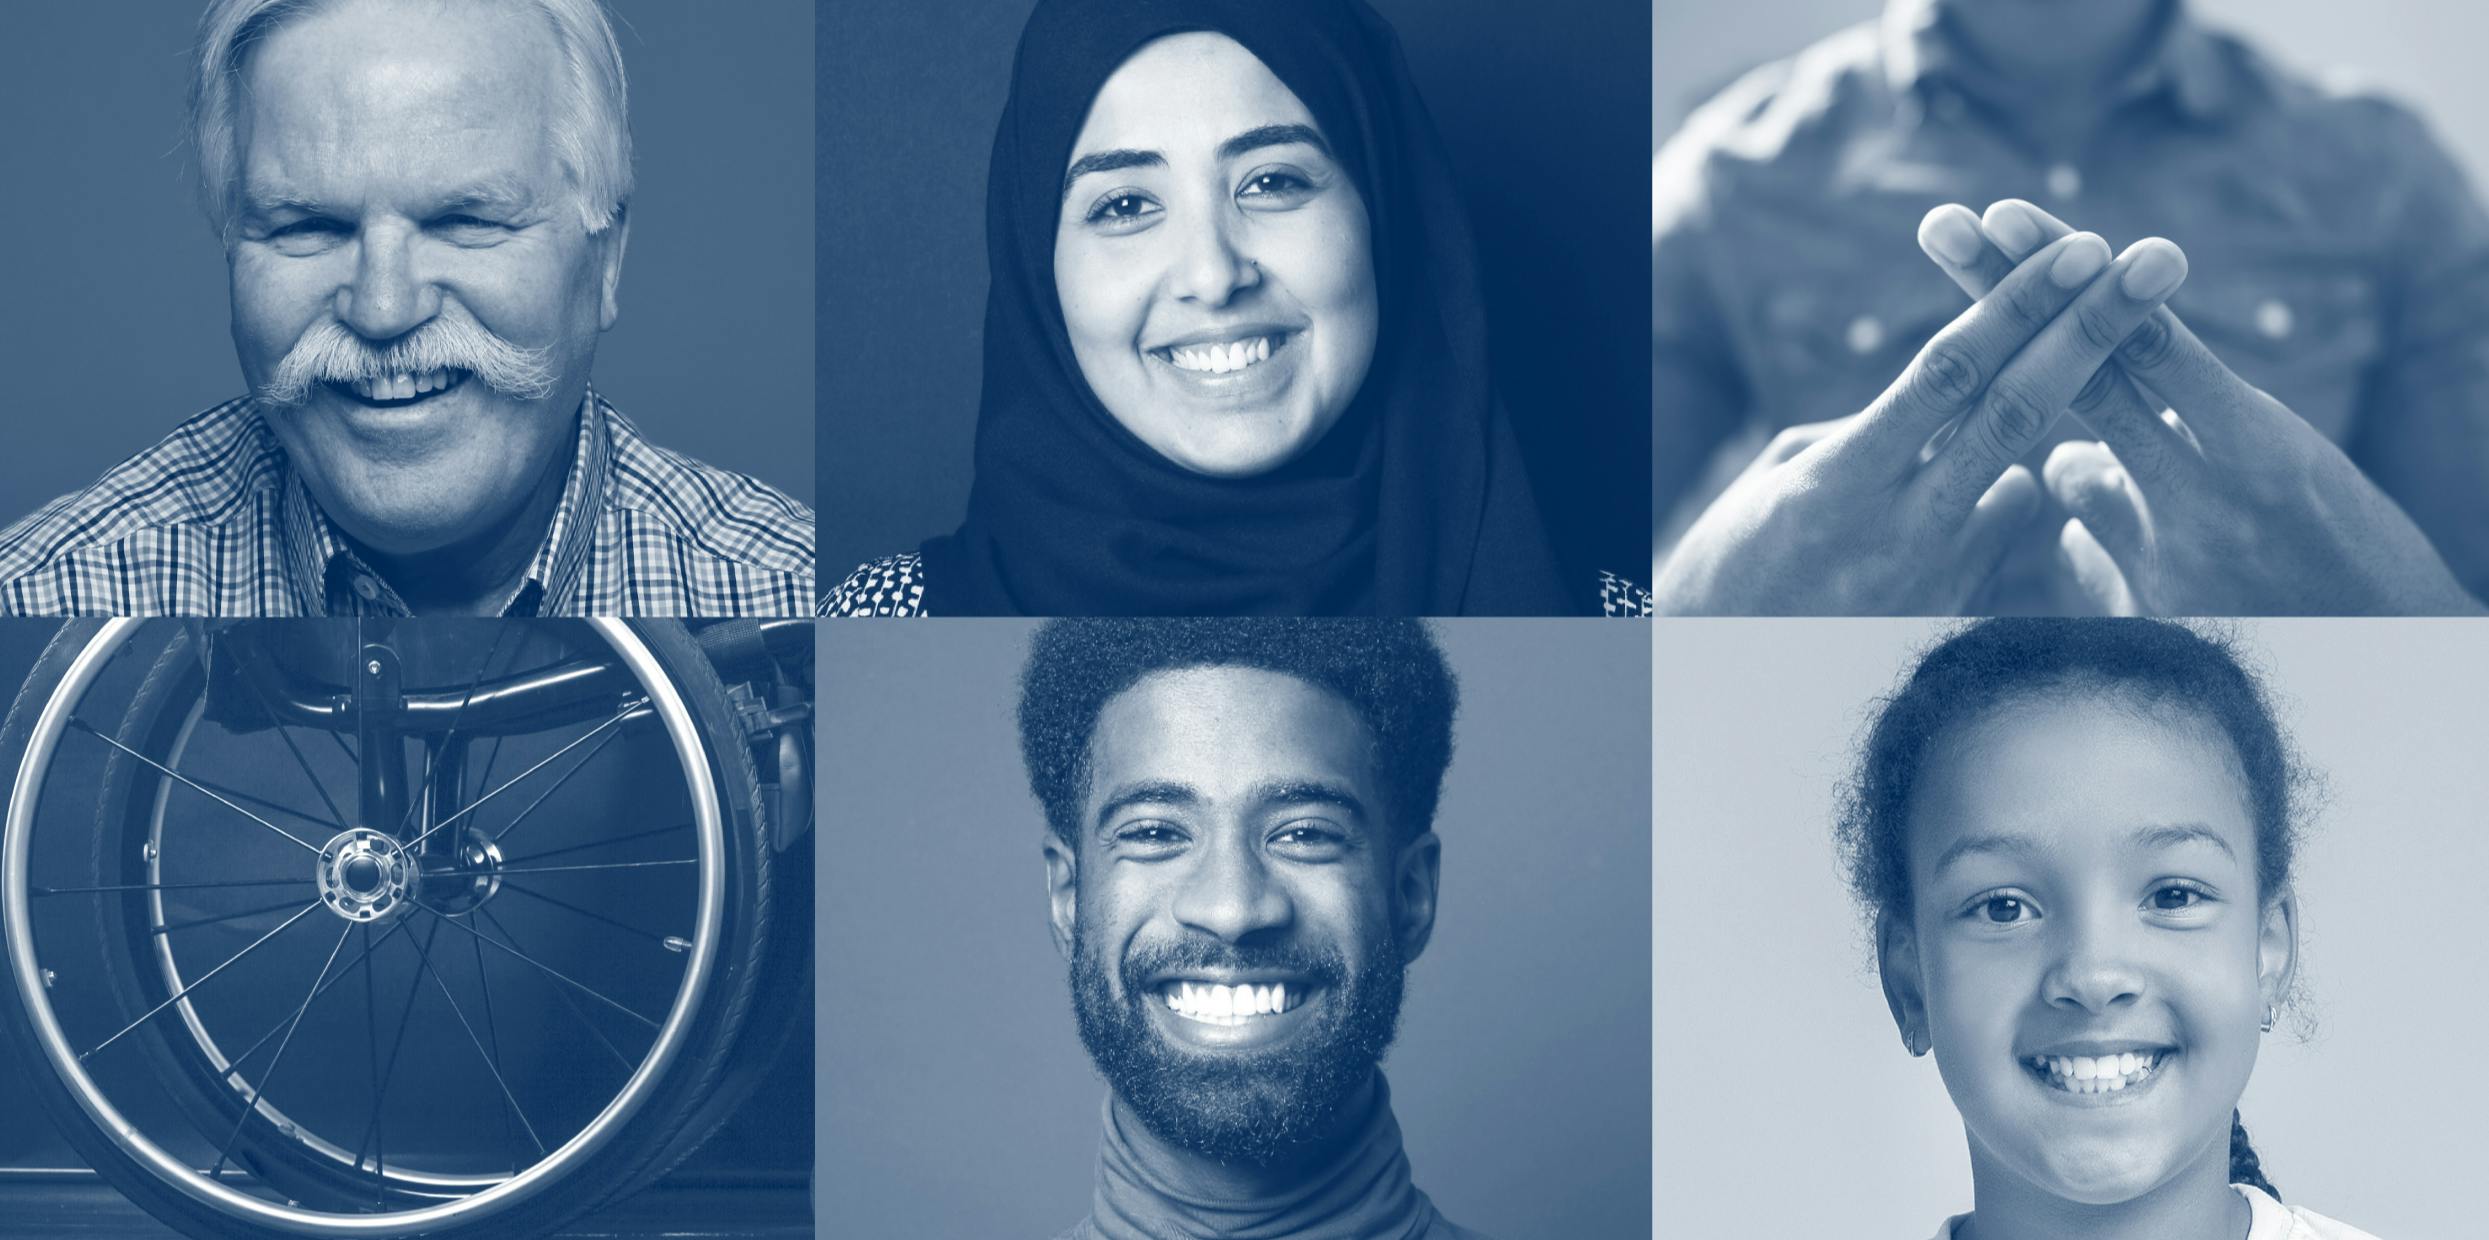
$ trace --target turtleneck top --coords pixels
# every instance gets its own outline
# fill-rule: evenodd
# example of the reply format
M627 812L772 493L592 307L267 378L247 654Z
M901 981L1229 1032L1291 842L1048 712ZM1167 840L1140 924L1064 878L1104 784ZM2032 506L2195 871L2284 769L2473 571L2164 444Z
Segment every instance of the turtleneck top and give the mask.
M1334 1151L1301 1180L1238 1198L1210 1188L1199 1173L1202 1157L1163 1142L1110 1092L1104 1108L1104 1130L1090 1216L1059 1236L1065 1240L1488 1240L1443 1218L1426 1195L1413 1185L1387 1086L1378 1071L1361 1112L1344 1118Z

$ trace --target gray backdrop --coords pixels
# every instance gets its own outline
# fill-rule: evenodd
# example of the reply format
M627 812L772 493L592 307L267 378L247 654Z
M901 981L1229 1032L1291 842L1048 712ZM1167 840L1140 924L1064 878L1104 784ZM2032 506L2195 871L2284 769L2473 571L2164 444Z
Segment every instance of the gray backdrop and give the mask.
M1965 1137L1933 1064L1903 1052L1875 981L1871 948L1838 871L1829 834L1834 793L1872 700L1892 689L1912 653L1940 631L1925 621L1748 621L1661 621L1657 629L1655 767L1662 818L1654 885L1658 1064L1703 1066L1658 1072L1655 1204L1675 1234L1918 1237L1971 1203ZM2480 813L2489 800L2489 629L2477 621L2262 621L2245 627L2305 758L2328 778L2332 797L2299 858L2303 980L2315 1029L2304 1042L2285 1023L2267 1038L2241 1111L2268 1173L2290 1199L2386 1238L2476 1234L2480 1119L2489 1090L2468 1068L2489 1012L2477 978L2485 945L2471 885L2489 864Z
M2355 5L2336 0L2191 0L2194 12L2216 26L2239 32L2285 65L2303 73L2344 71L2386 89L2421 112L2478 183L2489 162L2489 79L2480 74L2478 49L2489 41L2489 8L2467 0L2371 0ZM1654 5L1652 53L1652 133L1655 142L1666 139L1693 107L1745 69L1795 52L1807 43L1882 12L1877 0L1666 0Z
M824 622L820 644L821 841L817 1206L824 1234L974 1239L1053 1236L1087 1210L1105 1092L1074 1031L1063 962L1049 940L1040 855L1043 819L1025 784L1011 714L1029 626L1017 621L940 620L914 624ZM1458 740L1437 823L1443 844L1441 908L1431 946L1412 967L1400 1041L1386 1062L1415 1180L1454 1221L1508 1240L1649 1235L1649 931L1648 634L1638 626L1586 621L1466 621L1435 625L1464 690Z
M184 109L198 1L10 5L0 59L0 159L11 189L1 197L0 364L7 378L0 405L9 429L0 457L0 527L160 439L176 422L244 391L231 343L223 251L195 204ZM754 476L811 503L812 387L812 6L802 0L741 0L729 8L667 0L610 0L631 82L638 183L619 323L601 339L595 383L657 443Z
M1650 86L1640 55L1653 20L1638 0L1565 0L1524 21L1509 0L1369 0L1396 27L1422 94L1446 142L1478 240L1497 378L1560 552L1581 572L1600 567L1637 576L1649 560L1647 202L1642 105ZM954 528L964 514L981 373L986 274L985 179L1018 35L1034 0L834 0L821 10L819 123L821 440L821 564L830 582L864 559L906 550Z

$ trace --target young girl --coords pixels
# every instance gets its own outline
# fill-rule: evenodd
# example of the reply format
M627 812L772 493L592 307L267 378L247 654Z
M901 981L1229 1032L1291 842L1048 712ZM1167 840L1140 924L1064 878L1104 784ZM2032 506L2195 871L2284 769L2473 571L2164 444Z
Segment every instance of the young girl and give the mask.
M1874 722L1837 831L1855 892L1874 915L1882 984L1906 1049L1933 1056L1964 1123L1972 1162L1975 1209L1946 1222L1936 1240L2371 1240L2361 1231L2282 1202L2260 1165L2236 1110L2260 1043L2290 993L2297 946L2296 903L2289 884L2303 780L2259 685L2224 641L2173 623L2136 620L1991 620L1962 630L1929 651Z

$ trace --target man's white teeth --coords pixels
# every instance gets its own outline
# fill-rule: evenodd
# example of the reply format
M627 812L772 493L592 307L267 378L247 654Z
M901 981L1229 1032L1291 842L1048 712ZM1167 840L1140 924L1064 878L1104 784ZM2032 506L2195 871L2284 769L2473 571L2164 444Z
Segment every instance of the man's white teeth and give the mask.
M407 400L421 394L444 389L450 385L452 372L443 369L413 374L397 374L374 379L357 380L350 387L358 395L367 400Z
M1169 351L1171 363L1180 369L1209 373L1230 373L1268 359L1271 352L1271 340L1266 336L1226 343L1176 347Z
M2158 1067L2167 1052L2148 1051L2095 1057L2087 1056L2028 1057L2025 1061L2033 1070L2044 1074L2052 1086L2077 1093L2096 1093L2115 1092L2139 1083Z
M1164 986L1162 994L1170 1010L1194 1020L1223 1025L1237 1025L1255 1017L1285 1012L1302 1001L1302 991L1291 996L1285 984L1230 986L1181 981Z

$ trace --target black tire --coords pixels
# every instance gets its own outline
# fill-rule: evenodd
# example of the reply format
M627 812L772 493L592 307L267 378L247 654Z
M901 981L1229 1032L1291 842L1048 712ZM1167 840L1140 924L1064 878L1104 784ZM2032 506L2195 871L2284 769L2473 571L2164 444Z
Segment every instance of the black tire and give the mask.
M541 1234L588 1210L644 1186L689 1153L724 1120L785 1034L792 996L809 993L809 917L788 917L782 894L809 908L809 868L778 883L762 791L737 713L698 643L678 623L652 622L629 626L693 725L714 786L722 895L705 994L683 1022L678 1047L662 1075L648 1082L636 1110L604 1136L603 1143L524 1199L498 1209L392 1229L368 1216L389 1217L439 1204L444 1197L318 1153L264 1120L241 1124L247 1108L194 1041L157 1019L132 1032L168 1099L202 1131L237 1124L239 1158L264 1185L305 1210L367 1216L353 1234L369 1236L524 1236ZM0 1034L54 1123L79 1154L147 1212L194 1237L284 1235L267 1223L177 1188L95 1121L48 1055L23 1000L16 951L6 955L8 988L0 994ZM122 653L147 660L148 668L119 723L117 738L142 753L163 753L167 728L181 727L205 687L190 630L169 624L139 631ZM127 878L133 831L151 810L162 776L116 750L107 764L97 802L92 871L98 886ZM168 985L148 967L148 923L137 900L99 901L96 921L113 1002L132 1017L165 1000ZM80 620L63 627L20 690L0 734L0 775L14 780L25 762L35 719L106 623ZM342 1234L342 1229L297 1220L286 1225L296 1235Z

